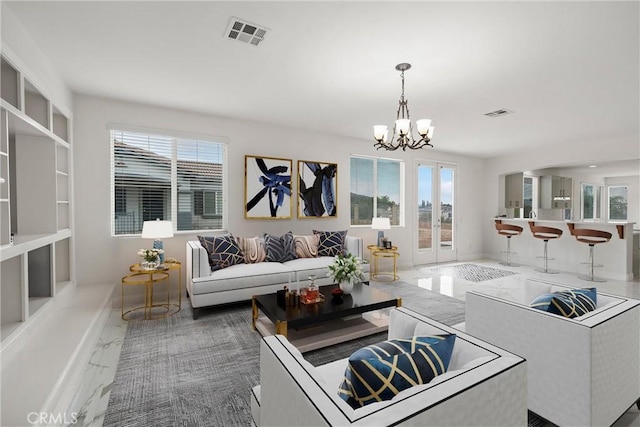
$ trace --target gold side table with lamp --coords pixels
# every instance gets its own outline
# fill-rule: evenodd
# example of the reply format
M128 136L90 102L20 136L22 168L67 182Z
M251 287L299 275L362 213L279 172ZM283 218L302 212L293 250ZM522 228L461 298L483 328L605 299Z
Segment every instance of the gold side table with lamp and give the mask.
M139 264L134 264L129 267L131 273L122 278L121 287L121 316L123 320L132 320L131 315L135 312L143 310L143 319L148 320L161 318L170 316L180 311L181 305L182 284L181 263L176 260L168 259L164 264L154 269L148 269L143 267ZM125 312L124 293L125 286L144 286L145 290L144 294L144 305L132 308ZM158 301L154 302L154 287L158 284L166 281L166 300ZM177 281L177 302L173 301L171 293L172 288L169 273L171 271L177 271L178 276ZM160 308L160 313L154 314L154 308Z
M377 245L368 245L367 248L370 252L370 261L371 267L370 278L378 280L382 277L392 277L392 281L398 280L400 278L397 274L397 259L399 256L396 245L389 248L384 248ZM379 269L378 262L380 258L392 258L393 262L393 270L390 272L380 272Z

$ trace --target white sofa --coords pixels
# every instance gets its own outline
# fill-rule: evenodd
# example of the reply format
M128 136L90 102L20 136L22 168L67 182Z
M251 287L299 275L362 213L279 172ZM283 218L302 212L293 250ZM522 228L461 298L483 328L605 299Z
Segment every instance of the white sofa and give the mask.
M442 333L456 333L457 337L448 372L435 378L431 383L406 389L390 401L379 402L354 410L337 394L347 363L347 358L316 367L305 361L300 352L281 335L262 338L260 352L260 384L251 390L253 422L259 426L345 426L349 425L370 426L404 425L425 426L527 426L526 391L526 360L404 308L391 309L388 335L390 339Z
M310 274L314 274L316 278L316 284L321 285L331 284L332 280L328 276L328 267L335 258L323 256L314 258L300 258L282 263L276 262L263 262L251 264L239 264L211 272L208 255L206 251L201 245L199 241L187 241L186 246L186 283L187 295L190 299L193 310L193 317L197 320L199 308L239 301L250 300L253 295L272 293L286 286L306 285ZM361 238L347 235L345 239L345 251L363 259L363 242ZM363 269L365 273L365 280L369 281L369 264L363 264Z
M528 307L536 296L554 291L570 289L569 287L537 280L529 279L523 282L523 291L520 297L509 300L472 291L466 294L466 332L525 358L528 363L528 409L557 425L590 426L609 426L633 405L640 397L640 302L632 299L597 293L597 309L573 320Z

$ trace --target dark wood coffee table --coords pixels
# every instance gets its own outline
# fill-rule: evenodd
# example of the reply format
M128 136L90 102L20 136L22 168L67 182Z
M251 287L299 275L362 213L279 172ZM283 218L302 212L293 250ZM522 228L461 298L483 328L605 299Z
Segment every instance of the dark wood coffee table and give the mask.
M361 283L355 285L350 295L344 295L341 304L333 303L331 291L339 285L320 286L320 293L324 295L325 301L319 303L285 307L278 304L276 294L257 295L252 297L252 324L254 329L259 331L262 336L277 334L283 335L302 352L308 351L384 331L388 329L388 314L386 308L401 306L401 299Z

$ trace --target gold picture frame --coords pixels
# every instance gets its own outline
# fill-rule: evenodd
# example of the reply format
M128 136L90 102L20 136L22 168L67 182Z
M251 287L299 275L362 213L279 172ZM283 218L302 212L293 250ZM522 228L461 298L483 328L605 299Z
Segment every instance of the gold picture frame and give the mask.
M337 183L338 177L338 164L334 163L303 160L299 160L297 165L298 173L298 187L297 208L298 218L302 219L319 218L337 218L338 199L337 194L338 187Z
M245 155L245 180L244 203L244 213L245 219L291 219L293 210L291 197L292 191L292 174L293 160L273 157L250 155Z

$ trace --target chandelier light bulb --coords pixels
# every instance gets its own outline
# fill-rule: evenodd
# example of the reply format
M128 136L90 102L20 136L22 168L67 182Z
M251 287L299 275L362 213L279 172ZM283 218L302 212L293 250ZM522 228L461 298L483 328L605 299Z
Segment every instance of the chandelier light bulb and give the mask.
M404 136L409 134L410 126L410 120L408 119L399 119L397 120L396 121L396 131L399 136Z
M434 127L432 126L430 127L429 128L427 134L427 139L431 140L433 136L434 131Z
M416 125L417 127L418 133L422 136L426 135L431 125L431 120L427 119L421 119L416 121Z
M374 138L378 141L382 141L386 142L388 133L387 126L383 125L375 125L374 127L373 125L374 131Z

